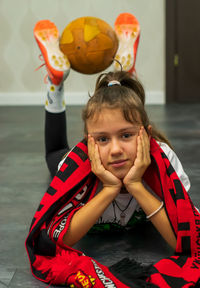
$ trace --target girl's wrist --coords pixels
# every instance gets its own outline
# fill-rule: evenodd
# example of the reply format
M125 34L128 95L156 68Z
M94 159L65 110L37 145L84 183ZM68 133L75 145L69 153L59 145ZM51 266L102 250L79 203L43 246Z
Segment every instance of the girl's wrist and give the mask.
M142 181L137 181L132 183L126 184L125 185L125 186L128 192L132 194L135 194L141 191L141 189L145 188L144 187Z
M121 186L117 186L117 185L115 186L111 185L113 186L109 185L103 185L103 187L102 192L103 190L106 194L117 195L118 195L121 189Z

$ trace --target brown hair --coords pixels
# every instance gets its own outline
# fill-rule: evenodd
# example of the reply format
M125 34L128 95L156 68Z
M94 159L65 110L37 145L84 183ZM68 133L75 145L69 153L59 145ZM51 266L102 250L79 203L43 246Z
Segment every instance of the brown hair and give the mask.
M144 107L145 103L145 93L144 89L142 85L138 79L132 76L128 72L122 71L118 71L116 72L111 72L102 74L97 78L95 90L93 96L91 96L87 104L82 113L82 117L84 122L84 130L87 135L87 120L92 118L97 117L103 108L115 109L119 108L122 112L124 117L128 122L133 123L138 123L143 125L148 133L148 127L150 123L149 119ZM167 138L151 124L152 128L151 136L156 140L167 143L172 149L172 147ZM121 83L109 86L109 82L115 80Z

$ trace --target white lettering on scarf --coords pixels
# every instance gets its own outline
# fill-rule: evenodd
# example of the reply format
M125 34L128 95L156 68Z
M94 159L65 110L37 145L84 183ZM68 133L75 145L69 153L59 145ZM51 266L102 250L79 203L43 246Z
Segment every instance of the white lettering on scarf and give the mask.
M62 231L65 227L67 220L68 216L67 216L63 217L63 218L61 222L58 226L59 227L55 229L53 235L54 240L58 239L59 236Z
M116 286L113 281L109 278L105 276L104 272L102 270L97 264L94 260L91 260L93 264L98 277L102 283L103 283L104 287L109 288L116 288Z

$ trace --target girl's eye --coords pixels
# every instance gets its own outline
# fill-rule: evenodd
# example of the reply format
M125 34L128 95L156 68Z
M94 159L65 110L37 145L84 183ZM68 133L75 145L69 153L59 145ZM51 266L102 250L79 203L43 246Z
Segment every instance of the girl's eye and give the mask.
M124 133L122 136L123 139L127 139L133 136L133 134L131 133Z
M104 143L108 141L108 138L104 136L97 138L97 142Z

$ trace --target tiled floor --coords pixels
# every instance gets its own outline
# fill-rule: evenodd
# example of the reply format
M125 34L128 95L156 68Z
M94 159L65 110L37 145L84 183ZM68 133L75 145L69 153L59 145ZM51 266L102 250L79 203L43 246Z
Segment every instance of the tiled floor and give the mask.
M43 133L44 119L44 111L43 107L0 107L0 223L0 288L10 287L11 288L22 287L26 288L47 287L44 283L38 281L32 277L24 245L24 243L32 217L42 196L46 189L50 180L44 159ZM192 185L190 194L195 206L200 207L199 203L200 197L199 189L200 185L200 148L200 105L170 105L168 106L148 106L150 118L165 132L170 139L186 171L190 178ZM112 237L86 236L81 243L76 246L106 265L110 265L124 257L132 255L137 260L148 263L155 262L165 256L171 255L172 251L164 242L154 229L148 224L142 229L138 228L137 235L118 235L118 241L116 241L116 234ZM69 141L71 145L76 144L82 137L82 127L80 119L80 111L81 107L68 107L68 129ZM149 233L153 234L152 240L149 240Z

